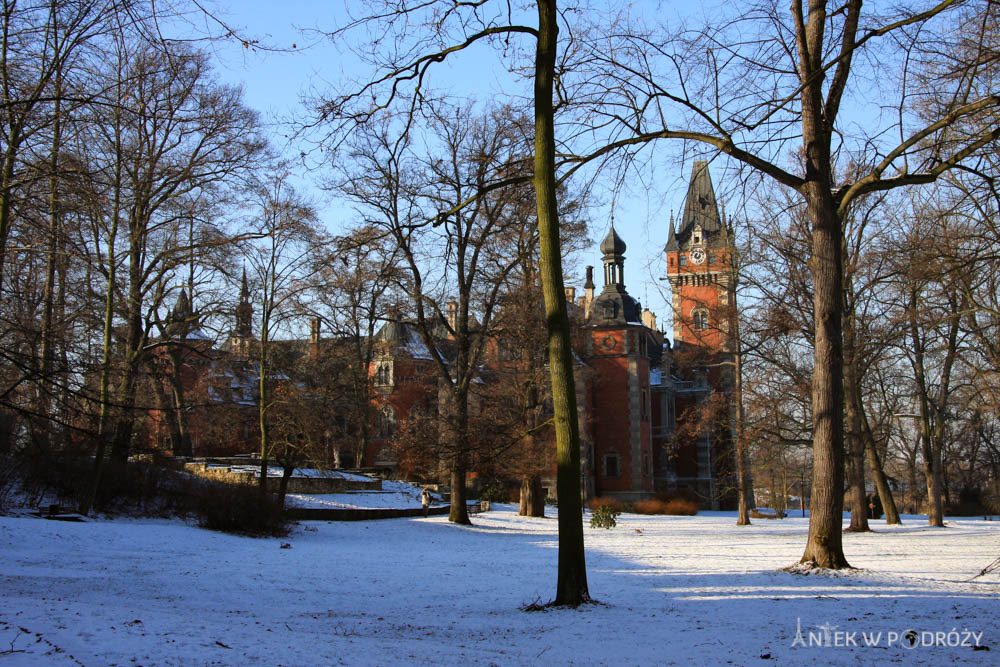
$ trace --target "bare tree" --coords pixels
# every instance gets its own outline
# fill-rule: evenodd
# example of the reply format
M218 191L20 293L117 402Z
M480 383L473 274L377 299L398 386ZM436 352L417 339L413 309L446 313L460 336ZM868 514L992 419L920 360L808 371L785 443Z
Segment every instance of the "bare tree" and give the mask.
M338 353L350 360L343 370L349 380L348 419L350 427L338 437L352 436L354 440L352 465L359 467L364 465L374 419L371 367L374 358L375 334L379 321L385 319L388 309L399 306L390 302L394 286L404 281L399 261L398 251L392 239L379 226L363 226L328 244L320 244L311 260L315 267L313 283L309 300L309 309L332 335Z
M287 382L286 369L274 363L274 341L279 330L287 328L293 319L301 319L302 310L300 304L309 285L307 259L313 247L315 214L311 206L297 194L289 182L289 174L279 165L271 171L273 175L259 183L254 193L252 226L257 238L247 244L245 255L249 267L259 313L256 327L257 341L243 340L244 351L255 367L257 390L256 400L259 435L261 497L267 499L268 464L275 445L272 441L271 430L274 419L271 413L282 403L275 395L275 386L283 381ZM247 302L247 276L244 272L241 305ZM292 440L286 437L283 441L290 452ZM247 314L239 313L237 317L246 318Z
M843 478L843 219L848 208L864 194L932 181L996 139L996 128L960 137L949 130L956 121L987 112L1000 102L996 95L976 95L965 78L951 81L950 95L941 95L946 80L936 76L936 96L950 102L928 118L916 117L905 93L900 96L895 115L870 134L879 150L865 152L864 136L845 145L841 138L855 136L840 108L860 93L863 77L852 76L872 63L854 56L878 51L879 78L897 81L902 91L909 91L901 49L919 52L924 61L922 71L932 78L935 49L946 42L951 27L968 16L958 3L945 1L926 9L905 6L889 17L863 12L861 0L852 0L830 12L827 2L812 0L807 7L796 0L786 16L770 1L756 5L733 22L720 21L697 33L671 33L658 27L623 26L586 53L603 54L606 77L589 95L605 109L609 132L620 137L600 151L642 145L663 137L696 143L730 158L792 190L802 198L811 224L810 269L813 286L814 358L812 398L814 480L809 537L801 562L832 568L847 567L840 536ZM842 181L834 177L838 153L855 147L858 170ZM797 169L781 166L782 151L800 145L801 161ZM886 127L900 140L885 146ZM966 71L973 75L977 62L969 62ZM752 39L741 37L756 28Z
M523 173L526 147L522 126L503 108L481 118L457 109L435 113L432 126L441 150L425 157L391 141L384 132L354 139L355 171L343 180L342 192L358 204L367 224L378 227L393 240L406 271L405 284L416 327L436 370L439 387L438 409L441 452L449 469L451 497L450 521L469 524L466 507L465 476L477 448L470 424L475 407L470 400L473 384L477 382L501 294L519 259L510 240L526 226L534 226L533 211L522 206L527 189L483 192L485 187L509 174ZM428 211L445 211L431 225Z
M338 40L352 37L356 28L374 26L379 35L393 35L393 41L410 46L389 51L365 43L357 53L375 69L372 79L319 104L319 122L329 129L329 139L335 146L356 127L368 124L388 110L403 109L400 131L404 141L417 119L416 115L428 98L424 80L437 63L459 56L471 46L488 42L505 50L511 39L521 36L534 40L532 54L525 60L534 82L535 164L533 176L522 175L491 184L490 189L530 180L534 183L542 263L541 276L545 298L557 446L558 490L563 509L559 519L559 568L555 605L578 605L589 600L586 576L580 491L580 441L573 383L573 362L568 315L563 287L555 170L554 85L557 68L558 13L556 0L538 0L537 5L537 28L514 19L511 6L486 7L485 3L455 5L445 2L398 4L391 2L330 35Z

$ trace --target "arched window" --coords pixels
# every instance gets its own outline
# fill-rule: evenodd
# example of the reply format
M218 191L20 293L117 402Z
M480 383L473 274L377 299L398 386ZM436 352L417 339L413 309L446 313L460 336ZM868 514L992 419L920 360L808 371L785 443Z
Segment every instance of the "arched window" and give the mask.
M380 386L388 385L392 384L392 372L391 365L387 362L381 362L376 369L375 380L376 384Z
M396 429L396 413L393 407L385 404L379 413L377 420L377 433L380 438L388 439L394 436Z
M704 330L708 329L708 311L703 309L698 309L692 312L693 322L693 328L696 330Z

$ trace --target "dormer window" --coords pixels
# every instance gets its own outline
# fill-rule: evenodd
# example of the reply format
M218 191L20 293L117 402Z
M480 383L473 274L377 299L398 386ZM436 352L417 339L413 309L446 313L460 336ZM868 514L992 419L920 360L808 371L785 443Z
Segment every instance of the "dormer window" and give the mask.
M695 245L699 245L702 243L703 239L702 229L700 225L696 225L693 231L692 236L692 243Z

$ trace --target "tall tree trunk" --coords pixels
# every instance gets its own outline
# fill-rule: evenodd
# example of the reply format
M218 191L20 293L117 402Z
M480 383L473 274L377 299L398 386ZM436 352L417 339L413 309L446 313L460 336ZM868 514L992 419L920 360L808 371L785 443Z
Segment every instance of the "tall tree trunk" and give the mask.
M519 511L519 516L545 517L545 500L543 496L543 490L541 477L537 474L523 476L520 490Z
M133 216L129 223L129 292L126 307L126 333L122 369L123 373L116 396L119 412L112 444L111 458L116 462L123 464L127 462L131 446L135 416L136 390L139 368L142 362L145 334L143 326L142 299L142 286L144 277L146 222Z
M733 430L738 489L738 511L736 524L740 526L751 525L749 513L753 491L750 478L744 430L745 416L742 392L742 344L738 321L736 327L736 337L737 351L735 361L735 393L734 397L736 424Z
M110 214L110 225L106 246L107 280L104 307L102 351L99 397L99 418L96 448L91 482L88 490L80 502L80 513L86 516L93 507L102 479L109 442L110 422L111 357L113 341L114 301L117 270L115 251L121 211L122 174L123 170L122 160L115 161L112 204ZM112 111L113 124L116 147L116 155L121 155L121 109L116 105ZM119 83L118 99L121 99L121 83ZM95 225L95 239L99 236L96 230L99 225ZM95 254L101 255L99 244ZM99 219L99 214L95 213L95 219Z
M267 389L268 359L268 337L269 321L265 315L263 322L260 344L260 356L258 386L258 422L260 434L260 466L259 487L261 502L267 502L267 496L269 460L271 445L269 438L270 433L267 414L269 397Z
M59 155L61 151L61 67L58 67L53 82L53 131L49 158L48 237L43 300L43 316L41 330L41 362L36 384L36 413L38 417L38 431L35 435L35 442L45 456L50 451L50 438L53 421L53 398L55 385L52 376L55 358L55 337L53 329L56 297L57 262L59 257L59 237L61 233L61 216L58 183Z
M858 352L854 316L851 311L845 314L844 346L845 350L844 373L845 397L848 447L847 470L851 515L850 525L847 530L853 532L870 532L868 521L868 504L865 483L864 463L865 449L861 434L860 391L858 373Z
M936 527L944 527L940 472L940 445L935 443L936 435L931 426L932 411L936 405L932 405L924 369L926 339L921 334L918 319L918 289L914 284L910 289L908 308L908 314L913 356L912 362L918 394L919 410L920 445L925 463L925 480L927 491L927 503L928 525ZM947 357L941 373L941 396L946 395L950 363ZM938 426L943 428L943 414L937 413Z
M901 525L901 521L897 507L877 450L875 440L862 404L861 414L862 422L862 435L866 454L881 504L886 517L886 525Z
M118 414L115 424L111 445L111 459L118 464L123 464L127 462L130 452L133 434L136 387L135 355L130 349L126 354L126 358L123 364L123 376L120 381L115 395L118 403Z
M813 479L808 541L801 561L825 568L837 569L850 567L843 552L842 535L844 481L843 406L842 312L842 245L840 225L832 205L827 176L807 185L810 212L813 218L813 249L811 258L815 288L814 301L815 343L812 391L813 426ZM821 158L807 161L819 169L830 162Z
M177 456L182 445L182 434L177 419L178 412L174 407L173 395L162 384L158 370L154 368L151 373L153 392L157 407L166 425L172 453Z
M942 490L940 469L941 467L940 450L934 446L931 434L925 431L921 435L921 439L924 457L926 462L925 469L925 480L927 491L927 503L928 525L936 527L944 527Z
M802 82L801 107L805 177L801 192L804 196L812 225L812 249L810 263L814 284L814 370L812 386L813 459L813 485L808 538L801 562L834 569L849 567L842 545L844 451L843 430L843 232L832 192L831 153L832 120L825 116L822 65L825 22L827 18L824 5L814 0L809 4L808 24L801 21L801 5L793 1L792 10L796 13L800 78ZM847 25L844 32L854 29Z
M171 371L168 377L170 392L170 409L174 417L171 434L171 443L174 456L189 457L193 455L192 442L187 420L187 412L184 397L183 377L182 376L185 351L180 348L172 348L169 352Z
M454 387L449 394L450 401L454 408L452 431L453 440L450 444L453 452L449 469L450 502L449 521L463 525L472 525L468 514L467 501L466 476L467 468L466 453L468 449L468 410L467 393L463 393L459 387Z
M557 449L557 480L559 536L557 590L554 605L577 606L590 600L586 572L582 515L580 445L569 321L563 283L554 160L555 146L552 97L558 34L556 0L537 0L539 21L535 63L534 97L535 141L534 181L539 229L540 264L549 342L549 356Z

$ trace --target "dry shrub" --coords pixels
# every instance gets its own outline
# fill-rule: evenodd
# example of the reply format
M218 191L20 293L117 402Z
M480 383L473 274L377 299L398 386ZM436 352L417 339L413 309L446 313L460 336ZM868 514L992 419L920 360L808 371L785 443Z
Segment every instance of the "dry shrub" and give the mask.
M281 506L273 494L262 497L258 485L249 483L235 484L205 483L198 491L197 515L201 526L213 530L257 537L284 536L289 532L288 522L283 513Z
M588 506L592 512L603 506L607 506L616 512L621 513L624 508L623 504L619 499L604 497L595 497L589 501Z
M172 516L189 514L192 508L191 497L193 491L188 476L147 462L130 462L125 464L109 460L105 462L104 471L92 507L92 511L114 515L141 516ZM94 462L88 457L65 456L48 458L36 457L21 457L18 466L23 503L29 506L56 503L77 508L85 497L89 499L94 472Z
M697 494L690 490L685 488L663 491L656 494L656 499L666 503L678 499L693 503L696 507L700 506L700 500Z
M690 499L682 498L674 498L666 501L658 499L642 500L635 502L633 506L633 511L638 514L653 515L692 516L696 515L698 510L698 504Z
M665 503L664 514L676 516L693 516L697 514L698 510L698 503L689 499L680 498L676 498Z
M657 499L637 500L633 506L633 511L638 514L649 515L657 515L664 514L665 512L666 503Z

